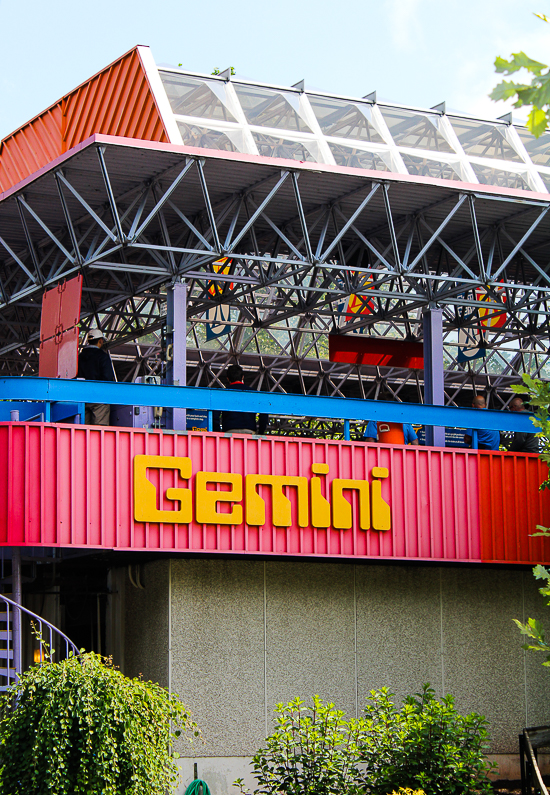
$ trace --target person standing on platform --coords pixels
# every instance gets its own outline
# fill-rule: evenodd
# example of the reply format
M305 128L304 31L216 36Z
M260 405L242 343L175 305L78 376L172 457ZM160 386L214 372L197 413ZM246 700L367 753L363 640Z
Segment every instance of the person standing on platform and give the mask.
M381 422L369 421L363 439L368 442L376 442L388 444L415 445L419 445L419 441L416 433L414 429L410 424L390 422Z
M269 414L260 414L258 425L257 425L255 412L246 412L230 410L225 411L214 413L214 430L220 430L224 432L237 433L249 435L264 435L269 419ZM242 367L236 363L227 368L226 374L229 389L244 390L251 389L244 384L244 373ZM246 400L243 395L243 404L246 404Z
M499 450L500 440L500 431L497 430L477 429L478 449L487 450ZM474 397L471 406L475 409L486 409L486 402L485 397L478 395ZM464 441L466 447L472 447L473 429L468 429L465 434Z
M526 432L514 432L511 442L507 447L509 452L528 453L539 453L539 440L535 434ZM509 411L516 413L527 413L527 409L521 397L517 396L512 399L509 405Z
M88 332L87 341L79 356L77 378L98 381L115 381L115 375L111 359L108 353L102 349L105 343L104 332L100 329L92 329ZM85 424L108 426L110 418L110 405L98 403L85 403Z

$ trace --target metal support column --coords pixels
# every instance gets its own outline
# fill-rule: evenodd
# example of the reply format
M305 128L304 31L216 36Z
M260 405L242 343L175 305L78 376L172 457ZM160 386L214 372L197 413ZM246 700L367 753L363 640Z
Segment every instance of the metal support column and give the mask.
M167 358L166 379L167 384L177 386L186 386L186 347L187 325L187 284L178 282L169 287L167 293L166 358ZM176 430L186 430L186 409L167 409L167 427Z
M14 609L12 618L13 662L13 666L17 675L21 673L22 667L22 634L21 630L22 626L21 615L21 611ZM19 547L12 547L12 585L13 601L20 605L22 604L21 569L21 551ZM10 662L8 658L6 667L10 668ZM7 646L10 647L9 641Z
M423 312L424 381L424 404L444 406L444 377L443 354L443 313L441 309L429 308ZM425 444L430 446L445 447L445 429L441 427L426 426Z

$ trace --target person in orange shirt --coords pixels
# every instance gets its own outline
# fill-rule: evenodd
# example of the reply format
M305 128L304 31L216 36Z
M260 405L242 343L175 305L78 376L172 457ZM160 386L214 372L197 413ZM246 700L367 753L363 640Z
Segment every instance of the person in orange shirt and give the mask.
M419 441L415 431L411 425L398 423L369 421L363 439L368 442L376 442L390 444L414 445L418 447Z

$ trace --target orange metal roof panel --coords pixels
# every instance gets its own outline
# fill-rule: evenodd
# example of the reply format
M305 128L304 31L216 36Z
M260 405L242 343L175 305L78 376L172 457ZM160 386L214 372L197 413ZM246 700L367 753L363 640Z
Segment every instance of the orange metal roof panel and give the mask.
M46 165L62 153L61 139L62 131L62 116L61 103L59 102L0 142L0 188L5 190Z
M5 191L46 165L57 157L96 133L168 143L169 139L143 64L138 46L65 96L59 101L0 142L0 191Z

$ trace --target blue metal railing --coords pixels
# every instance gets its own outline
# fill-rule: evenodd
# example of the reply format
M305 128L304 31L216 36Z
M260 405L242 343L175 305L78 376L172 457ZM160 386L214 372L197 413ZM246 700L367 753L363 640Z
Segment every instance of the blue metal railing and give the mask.
M248 411L276 415L345 421L345 438L349 438L349 422L369 420L406 423L437 427L482 429L512 432L534 432L530 414L369 400L353 398L328 397L204 388L40 378L36 377L6 377L0 379L0 401L35 401L45 404L45 415L53 421L56 414L81 414L84 402L116 405L157 406L175 408L207 410L210 414L214 411ZM9 419L9 404L5 404L4 416L0 409L0 419Z

